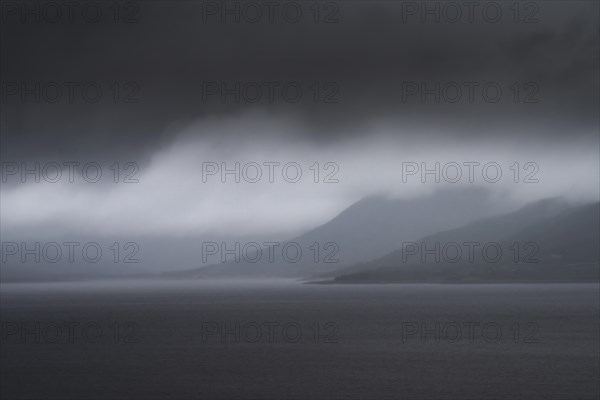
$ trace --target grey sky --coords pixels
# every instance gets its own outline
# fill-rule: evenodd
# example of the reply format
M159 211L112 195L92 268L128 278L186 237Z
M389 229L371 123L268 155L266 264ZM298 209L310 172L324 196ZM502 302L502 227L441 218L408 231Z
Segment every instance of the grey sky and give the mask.
M320 3L318 24L308 3L302 3L303 17L297 24L284 20L224 24L204 8L212 2L137 2L115 23L108 9L98 24L75 17L74 23L23 23L3 5L1 73L2 77L1 157L3 163L96 162L103 166L104 178L99 182L20 184L11 177L2 183L2 230L33 230L42 226L112 235L116 232L149 235L196 233L290 235L321 224L360 198L376 193L407 197L435 190L444 184L423 184L415 177L403 184L402 163L499 162L505 175L497 184L478 179L472 184L485 186L517 204L556 194L578 199L598 199L598 2L536 2L538 9L521 8L517 24L509 2L499 2L503 14L497 23L488 22L477 8L471 24L465 17L456 23L426 19L408 12L407 2L336 2L333 7ZM303 167L301 182L222 183L214 176L202 183L202 163L295 162ZM53 81L64 91L58 102L22 100L22 86L46 88ZM111 183L109 167L118 160L121 169L128 162L136 163L138 184ZM239 84L254 93L248 84L258 84L264 95L255 103L219 93L223 82L229 90ZM513 183L510 165L536 163L538 183ZM310 166L319 161L320 179L333 169L324 170L326 163L335 163L337 183L314 183ZM90 82L104 90L101 99L93 104L82 97L80 88ZM287 84L301 87L304 96L297 102L286 101L279 90ZM498 102L489 101L480 90L487 85L503 89ZM66 81L77 85L72 103L66 98ZM272 102L265 97L269 83L277 88ZM458 102L448 101L458 86L463 94ZM438 94L420 94L440 83ZM123 16L133 11L134 23L124 23ZM324 23L325 15L334 16L338 22ZM469 88L474 88L472 101L468 100ZM524 22L530 13L536 20Z

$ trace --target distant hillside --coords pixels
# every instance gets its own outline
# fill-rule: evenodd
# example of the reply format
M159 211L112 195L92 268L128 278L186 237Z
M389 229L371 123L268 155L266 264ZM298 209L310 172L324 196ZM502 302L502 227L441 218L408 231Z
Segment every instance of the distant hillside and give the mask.
M483 243L488 242L498 242L511 235L539 221L555 216L569 208L568 204L562 199L552 198L529 204L514 212L482 219L469 223L458 228L437 232L431 235L422 237L412 242L428 244L426 248L431 248L436 243L467 242L475 240ZM400 264L407 264L406 262L402 263L402 248L403 242L397 242L394 251L371 262L358 264L337 270L329 274L322 274L321 277L330 277L358 272L362 272L383 267L394 267Z
M377 260L340 271L339 275L335 278L336 282L545 282L598 281L600 261L599 249L600 203L567 208L560 200L553 199L531 204L516 212L467 224L463 227L424 237L416 242L418 250L412 245L403 251L397 251ZM439 258L420 249L435 249L438 242L441 249L448 244L446 258L442 250L438 251ZM479 243L469 258L469 247L463 246L465 242ZM459 245L464 253L458 258L454 243ZM491 253L486 257L482 250L486 244ZM501 249L501 256L496 256L496 249Z
M426 197L410 199L392 199L380 197L365 198L352 205L330 221L300 236L282 244L294 242L303 250L303 257L296 263L287 262L280 257L272 261L267 259L265 249L260 262L230 261L169 275L183 277L220 277L224 276L277 277L307 277L358 263L369 261L396 250L402 241L413 240L438 231L458 227L467 222L499 213L499 204L493 204L488 192L481 188L443 190ZM318 243L320 247L318 262L314 260L314 243ZM339 262L324 262L333 258ZM326 249L322 248L328 244L332 245Z

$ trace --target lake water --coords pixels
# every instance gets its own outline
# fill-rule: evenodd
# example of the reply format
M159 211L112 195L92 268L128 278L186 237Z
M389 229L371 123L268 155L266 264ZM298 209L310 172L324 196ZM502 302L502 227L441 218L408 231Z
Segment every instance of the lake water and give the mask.
M593 284L430 285L426 284L355 285L309 285L291 281L128 281L8 284L0 285L2 328L0 398L108 399L193 398L401 399L599 399L599 285Z

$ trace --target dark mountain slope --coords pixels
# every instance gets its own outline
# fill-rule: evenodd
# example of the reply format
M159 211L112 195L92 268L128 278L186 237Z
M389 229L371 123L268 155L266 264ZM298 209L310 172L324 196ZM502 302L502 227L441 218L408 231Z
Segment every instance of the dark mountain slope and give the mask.
M461 228L428 236L416 242L417 247L406 247L404 252L398 251L380 259L354 268L350 273L338 275L335 282L542 282L597 281L599 274L599 251L600 203L573 207L551 215L562 206L559 200L550 200L528 206L514 213L469 224ZM449 243L457 243L462 251L459 258L453 244L445 254L442 249ZM465 242L477 243L471 257ZM428 254L420 249L436 249L436 243L439 249L438 254ZM486 254L483 250L486 246L490 251Z

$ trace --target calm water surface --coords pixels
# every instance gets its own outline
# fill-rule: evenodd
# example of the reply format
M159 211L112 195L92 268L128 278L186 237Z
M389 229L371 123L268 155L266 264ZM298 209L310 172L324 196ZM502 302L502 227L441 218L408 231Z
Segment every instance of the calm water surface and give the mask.
M290 281L136 281L66 283L0 284L2 328L0 398L110 399L187 398L442 399L599 399L599 286L594 284L510 285L308 285Z

